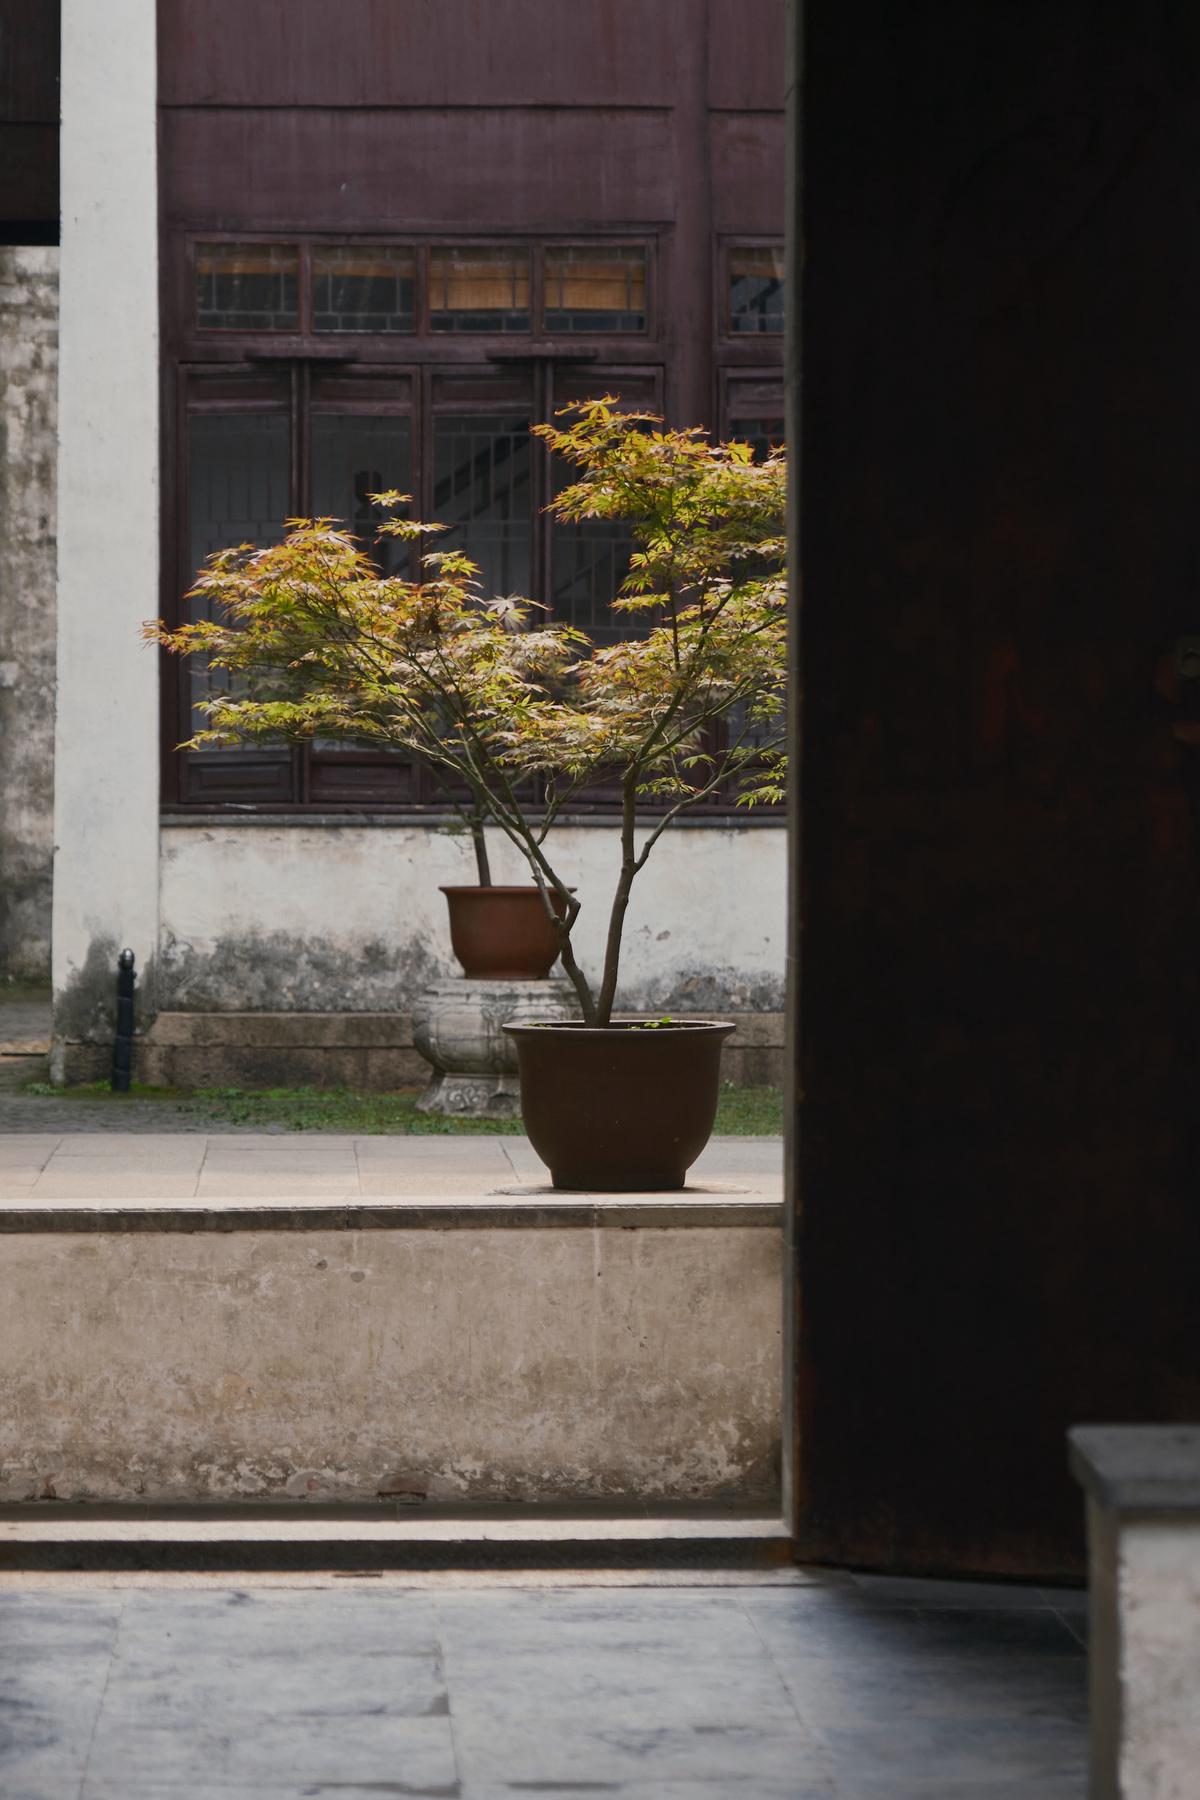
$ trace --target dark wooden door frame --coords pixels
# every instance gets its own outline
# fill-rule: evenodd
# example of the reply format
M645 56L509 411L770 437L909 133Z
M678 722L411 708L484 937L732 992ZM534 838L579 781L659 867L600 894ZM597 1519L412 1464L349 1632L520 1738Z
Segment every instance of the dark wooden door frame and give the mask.
M1200 206L1190 149L1200 138L1200 13L1167 0L1043 0L1037 8L947 7L942 0L792 0L789 397L794 571L790 991L793 1114L789 1159L795 1542L801 1557L886 1570L1049 1579L1083 1574L1083 1509L1065 1457L1072 1423L1182 1423L1200 1417L1200 1212L1195 1193L1200 1157L1200 704L1184 653L1200 629L1195 293L1200 289Z

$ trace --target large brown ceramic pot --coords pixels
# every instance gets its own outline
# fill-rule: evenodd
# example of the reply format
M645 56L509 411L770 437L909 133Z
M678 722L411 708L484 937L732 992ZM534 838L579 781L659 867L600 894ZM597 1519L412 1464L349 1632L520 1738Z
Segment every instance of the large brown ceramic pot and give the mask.
M533 1149L550 1169L554 1188L599 1191L663 1191L680 1189L711 1133L719 1097L721 1045L736 1028L732 1023L694 1022L647 1026L622 1021L602 1030L574 1024L507 1024L502 1028L517 1043L522 1115Z
M530 884L522 886L442 886L449 908L452 947L467 977L480 980L509 979L535 979L547 976L559 953L556 935L537 886ZM555 909L562 913L561 900L554 894Z

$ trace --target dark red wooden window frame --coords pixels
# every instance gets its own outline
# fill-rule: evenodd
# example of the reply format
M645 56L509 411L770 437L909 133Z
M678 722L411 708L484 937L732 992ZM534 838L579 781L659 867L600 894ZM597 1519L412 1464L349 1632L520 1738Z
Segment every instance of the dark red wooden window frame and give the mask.
M301 233L265 230L254 232L200 231L180 238L170 302L178 338L195 349L208 344L215 355L246 340L258 344L303 345L327 352L344 340L374 344L385 358L391 346L416 342L445 349L454 344L469 361L479 346L491 342L515 349L524 341L544 348L560 344L566 356L583 346L609 346L615 341L651 344L658 340L659 248L657 236L644 232L517 234L504 235L468 232L409 235ZM311 252L323 248L408 249L415 256L415 321L413 331L381 334L317 332L312 328ZM195 258L200 245L296 247L299 255L299 324L296 331L199 327L195 324ZM544 308L544 259L547 249L574 247L644 250L646 269L645 327L626 331L547 333L542 323ZM530 325L528 332L460 333L434 331L430 325L428 266L430 251L455 248L508 250L527 247L531 256Z
M434 383L440 378L477 374L493 393L506 371L530 385L533 419L553 414L556 387L578 391L583 378L595 376L592 392L650 379L653 410L665 411L671 374L663 324L660 246L655 235L643 231L552 233L537 238L463 232L415 236L202 230L176 236L167 267L164 312L164 442L167 447L163 521L162 613L172 623L185 617L184 597L193 575L188 563L187 431L194 383L210 389L215 410L237 404L218 399L219 381L274 376L290 417L291 499L301 500L309 483L313 374L340 374L360 388L368 411L370 383L409 379L416 509L432 517ZM190 672L175 659L163 656L163 809L281 813L446 813L446 803L426 773L405 760L368 751L296 749L272 761L259 753L222 752L201 762L174 748L188 731ZM311 330L311 250L324 245L411 247L418 257L415 331L395 334L317 333ZM295 244L300 252L300 331L201 330L194 322L194 254L199 244ZM547 335L542 331L544 251L565 244L646 248L646 328L639 332ZM431 246L511 248L517 242L531 247L531 330L527 333L442 333L429 330L426 261ZM740 238L719 241L713 271L725 294L714 314L723 343L717 355L712 411L724 435L737 423L729 415L730 382L751 378L782 383L782 365L769 363L773 340L727 333L727 245L773 244L777 240ZM548 601L552 522L543 510L550 496L550 459L538 445L533 458L532 596ZM573 803L572 813L611 812L617 796L599 787ZM729 815L731 804L718 798L704 804L705 814Z

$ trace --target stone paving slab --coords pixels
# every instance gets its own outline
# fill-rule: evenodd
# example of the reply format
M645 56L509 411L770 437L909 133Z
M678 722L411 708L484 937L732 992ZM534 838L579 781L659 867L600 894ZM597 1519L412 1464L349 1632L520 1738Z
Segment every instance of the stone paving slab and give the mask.
M151 1800L221 1800L234 1796L405 1795L454 1800L605 1794L628 1800L987 1800L1085 1800L1086 1672L1083 1651L1058 1618L1061 1596L1011 1589L1002 1608L943 1583L891 1594L842 1574L664 1577L648 1570L595 1577L410 1575L346 1581L128 1577L90 1584L72 1576L0 1578L0 1789L8 1800Z
M304 1206L326 1203L412 1199L437 1201L497 1199L555 1205L569 1197L556 1195L527 1139L516 1137L322 1137L304 1133L201 1137L170 1134L0 1134L0 1205L56 1206L69 1202L139 1206L196 1200L217 1206L238 1200ZM715 1138L693 1167L687 1188L674 1200L750 1201L777 1206L782 1196L782 1147L779 1139ZM670 1202L671 1196L626 1195L623 1201Z

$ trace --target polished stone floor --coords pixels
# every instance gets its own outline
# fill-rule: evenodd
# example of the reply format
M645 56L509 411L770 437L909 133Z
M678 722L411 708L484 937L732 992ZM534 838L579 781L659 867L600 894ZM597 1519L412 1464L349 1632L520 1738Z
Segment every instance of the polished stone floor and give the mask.
M399 1796L461 1800L611 1796L623 1800L1082 1800L1085 1793L1085 1659L1082 1597L1038 1590L892 1582L847 1576L622 1572L618 1574L269 1577L0 1575L0 1792L6 1800L153 1800Z

